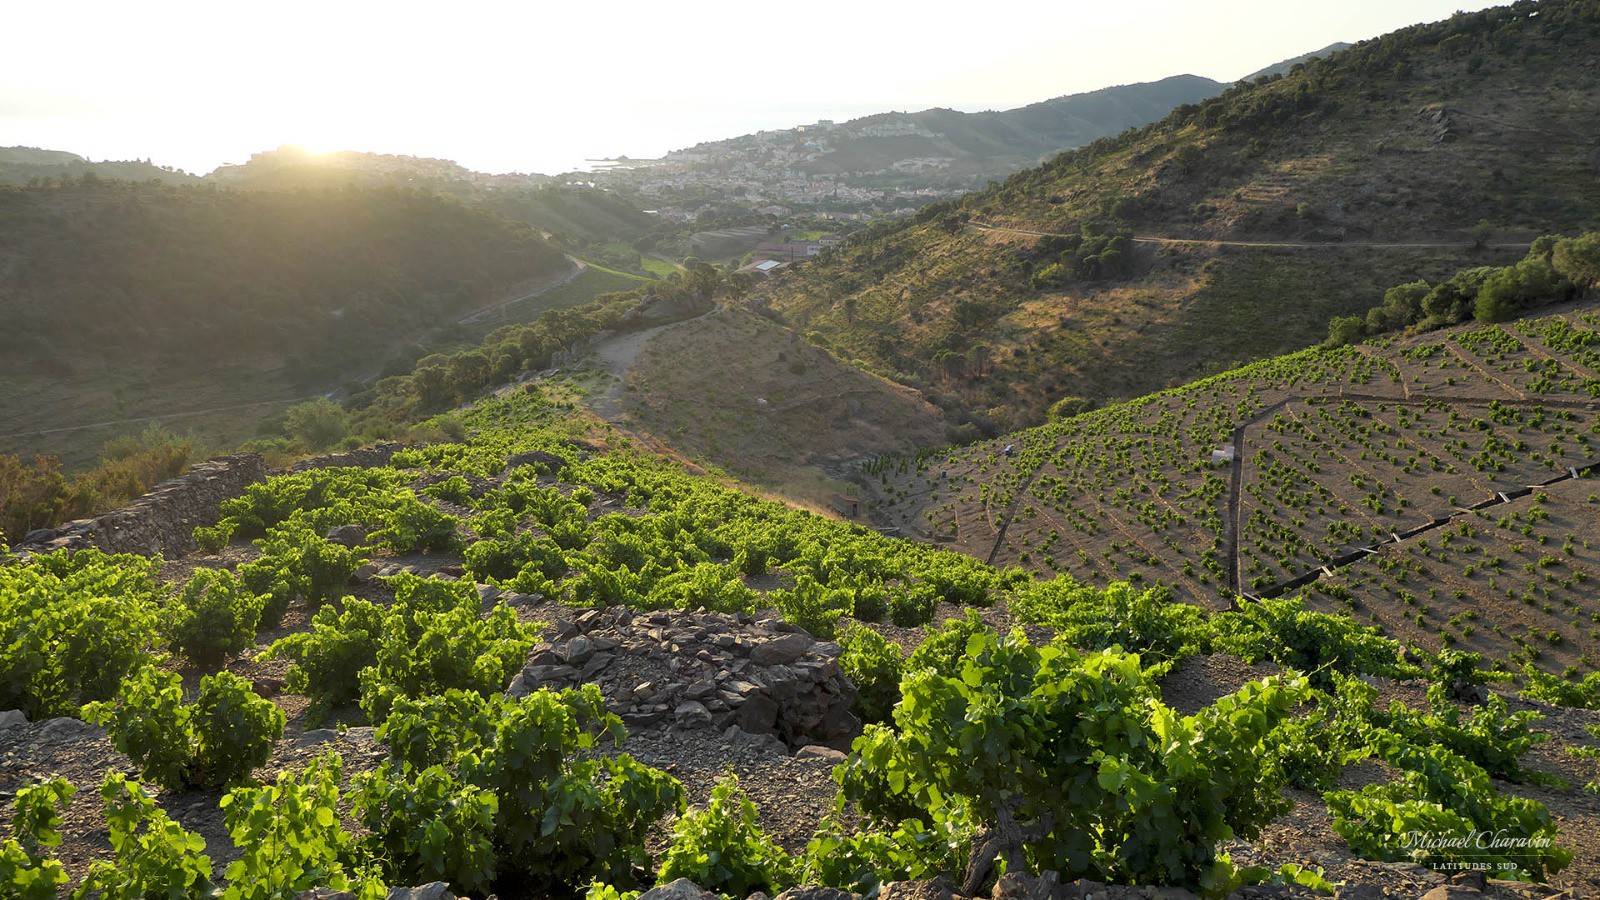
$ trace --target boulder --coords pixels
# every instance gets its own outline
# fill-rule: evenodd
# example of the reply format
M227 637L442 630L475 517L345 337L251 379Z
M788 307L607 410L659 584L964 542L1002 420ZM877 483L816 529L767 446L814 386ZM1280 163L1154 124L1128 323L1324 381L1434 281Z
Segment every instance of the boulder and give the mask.
M641 894L638 900L716 900L716 895L701 888L687 878L680 878L665 885L660 885Z

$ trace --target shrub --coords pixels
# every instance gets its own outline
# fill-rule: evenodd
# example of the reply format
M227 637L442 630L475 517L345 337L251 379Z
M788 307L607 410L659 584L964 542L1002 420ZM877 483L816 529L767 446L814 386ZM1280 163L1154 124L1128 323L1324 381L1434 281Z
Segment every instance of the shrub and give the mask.
M363 897L382 896L383 886L365 874L348 872L345 861L353 842L340 824L339 811L341 761L331 752L313 762L299 773L281 772L274 785L236 788L221 799L226 826L233 841L244 853L225 870L229 885L223 900L270 900L293 897L317 887L353 892Z
M390 768L357 776L353 805L354 815L371 834L368 840L376 857L385 861L385 873L391 882L411 884L443 879L459 890L487 894L496 872L494 838L498 801L493 793L460 781L443 766L433 765L411 778L391 780Z
M913 627L926 624L931 621L937 608L938 596L932 585L920 584L897 585L889 589L888 612L893 624L903 627Z
M1170 589L1163 587L1140 589L1125 582L1113 583L1102 590L1078 584L1069 578L1059 577L1050 581L1024 585L1015 592L1012 607L1021 621L1045 625L1056 630L1061 640L1079 649L1102 650L1114 647L1170 660L1205 651L1210 647L1210 629L1202 612L1196 607L1173 601Z
M67 805L76 789L64 778L56 777L49 780L26 785L17 791L13 805L12 836L0 843L0 883L7 886L7 896L25 900L54 900L57 887L66 883L67 877L61 862L47 855L49 849L60 845L61 809Z
M747 896L756 891L775 894L793 885L797 874L794 860L764 835L758 823L756 807L738 786L736 777L730 773L717 781L706 809L691 811L674 825L671 840L659 866L658 883L665 884L680 878L687 878L704 889L732 896Z
M954 678L933 668L913 669L902 682L903 697L894 714L894 728L869 725L840 774L843 791L873 822L895 822L908 802L928 828L966 810L990 828L973 847L963 893L976 893L1001 855L1012 872L1051 868L1067 879L1216 886L1233 877L1233 869L1217 850L1223 840L1252 837L1289 805L1281 793L1283 774L1262 751L1265 739L1310 692L1303 679L1270 679L1246 687L1192 716L1180 716L1161 702L1158 684L1136 656L1113 650L1084 654L1059 644L1035 649L1017 632L1005 639L987 629L973 633L953 663Z
M347 598L341 610L326 606L313 616L310 630L289 635L275 642L264 654L264 658L287 658L295 661L287 676L288 689L309 696L314 703L314 717L334 706L356 702L361 692L360 674L363 669L375 665L387 612L371 602L355 598Z
M100 788L115 862L96 861L74 897L131 898L154 897L200 897L211 893L212 863L204 853L205 840L171 820L141 784L129 781L121 773L108 773Z
M648 862L645 840L650 829L665 813L683 811L682 787L666 773L640 765L627 755L601 756L592 752L601 737L620 742L624 734L620 720L608 712L597 687L587 684L582 691L538 691L517 700L498 694L487 697L456 690L420 699L399 697L378 735L392 753L380 771L383 779L396 785L406 781L405 796L453 791L460 797L467 784L496 798L494 836L499 874L517 873L547 883L575 886L596 878L618 879ZM469 841L458 845L441 836L436 858L461 861L476 870L478 858ZM437 766L454 779L424 773ZM405 831L415 826L392 821L388 827ZM400 839L390 831L384 840Z
M192 786L218 787L244 778L270 757L273 742L282 737L286 716L269 701L256 695L247 681L227 672L203 678L196 704L184 705L180 678L174 673L150 666L126 682L116 701L87 704L83 710L85 719L107 728L117 749L141 767L141 776L174 790Z
M0 708L19 708L32 719L73 714L82 703L114 697L126 676L152 660L149 650L158 637L156 560L130 555L111 556L92 549L46 554L21 565L0 567Z
M241 652L253 646L257 627L266 598L250 592L229 571L200 568L196 570L169 608L168 632L172 648L201 667L216 668L228 655Z
M857 694L854 711L863 722L878 723L889 721L900 696L899 686L905 665L900 649L875 632L859 625L852 625L838 638L843 651L839 661L840 667L856 686Z

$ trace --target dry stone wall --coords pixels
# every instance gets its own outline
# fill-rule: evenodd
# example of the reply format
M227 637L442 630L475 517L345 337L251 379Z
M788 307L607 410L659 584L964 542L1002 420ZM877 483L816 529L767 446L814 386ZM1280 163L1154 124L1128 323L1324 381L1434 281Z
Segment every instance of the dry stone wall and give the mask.
M66 549L97 548L107 552L175 556L197 549L191 533L196 527L214 525L219 519L218 507L222 501L243 494L248 485L264 480L269 473L260 453L248 452L214 458L196 465L183 475L163 482L129 505L94 518L75 520L55 528L30 531L13 551L24 556ZM369 467L386 465L402 445L391 441L351 451L300 460L290 470L295 472L343 466Z
M589 682L599 685L611 709L631 728L725 729L736 725L746 733L776 735L792 748L818 744L846 750L862 726L850 711L857 690L838 666L839 645L814 639L799 627L783 621L705 612L664 611L638 612L618 607L585 612L570 620L557 620L548 631L549 640L533 647L524 670L515 677L506 692L518 697L545 687L558 690Z
M91 519L75 520L55 529L41 529L30 532L16 550L28 554L95 547L107 552L176 555L195 549L192 533L196 527L216 524L220 502L241 494L248 485L265 479L267 472L261 454L250 452L215 458L192 467L186 474L165 481L128 506Z

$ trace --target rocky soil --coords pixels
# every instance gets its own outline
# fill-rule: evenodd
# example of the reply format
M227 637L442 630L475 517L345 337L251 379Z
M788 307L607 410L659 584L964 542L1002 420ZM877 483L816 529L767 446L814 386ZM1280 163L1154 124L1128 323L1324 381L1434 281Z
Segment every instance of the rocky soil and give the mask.
M544 623L543 641L533 648L523 670L506 686L509 694L595 682L629 729L621 751L677 776L693 805L705 803L716 780L730 771L758 805L766 835L790 851L799 851L834 805L832 771L861 725L849 711L856 691L838 667L839 648L769 614L728 616L700 611L587 610L479 584L486 609L505 602L524 620ZM1600 761L1573 756L1568 747L1596 743L1583 728L1600 724L1600 713L1538 706L1554 739L1528 755L1528 768L1565 779L1571 790L1499 783L1500 790L1547 804L1576 860L1547 887L1481 880L1474 872L1451 877L1410 864L1385 864L1355 859L1335 833L1321 797L1291 790L1296 806L1255 841L1229 847L1236 862L1277 867L1286 863L1323 867L1344 900L1600 897L1600 798L1579 786L1600 780ZM96 786L108 770L136 773L100 729L70 718L28 723L17 713L0 712L0 802L34 778L63 774L81 789L68 807L60 856L75 882L111 850ZM334 750L343 758L345 777L371 769L387 754L356 710L337 710L327 721L308 723L306 698L283 693L284 662L264 662L250 653L227 667L254 682L289 715L289 726L259 778L302 767L319 754ZM1188 658L1162 683L1166 701L1186 714L1276 670L1225 656ZM182 826L204 836L218 876L236 854L225 830L216 790L157 795L163 806ZM1007 878L994 891L1003 900L1089 898L1187 898L1188 892ZM378 558L350 584L350 593L382 603L393 596L378 576L403 571L446 578L462 578L461 558L448 553ZM199 566L234 567L256 555L247 545L235 544L216 556L189 555L166 563L162 578L179 581ZM890 885L882 894L890 900L946 900L951 886L931 882ZM1421 684L1383 683L1380 702L1426 703ZM1355 787L1394 776L1378 763L1349 765L1343 786ZM909 653L925 630L868 624ZM1236 891L1238 897L1311 897L1303 888L1261 887ZM702 900L693 884L659 887L650 900ZM261 647L306 623L305 611L295 606L279 630L260 635ZM1015 624L1004 605L978 611L988 623L1004 629ZM790 892L787 900L846 900L840 892ZM596 514L621 508L615 497L595 500ZM937 620L967 614L965 609L941 605ZM670 821L653 837L654 849L664 848ZM1031 640L1048 640L1048 630L1029 627ZM179 670L191 688L201 673ZM430 900L448 895L435 885Z

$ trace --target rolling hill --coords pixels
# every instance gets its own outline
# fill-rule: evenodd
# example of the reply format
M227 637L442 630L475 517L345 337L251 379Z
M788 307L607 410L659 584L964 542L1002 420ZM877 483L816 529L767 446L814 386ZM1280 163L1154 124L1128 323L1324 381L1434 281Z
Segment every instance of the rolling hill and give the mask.
M219 167L204 178L221 186L255 190L297 190L384 186L428 190L456 198L564 238L586 241L632 241L658 222L631 203L605 191L565 186L550 176L538 174L488 174L470 170L450 160L353 151L313 153L292 145L254 154L243 164Z
M301 397L331 391L347 378L374 372L425 333L505 298L515 288L561 277L570 268L559 249L525 227L437 195L391 188L284 192L250 192L99 180L48 187L0 189L0 316L8 325L0 336L0 451L57 453L70 463L81 462L116 430L71 431L74 426ZM268 410L233 415L250 421Z
M1179 75L1153 82L1117 86L1086 93L1059 97L1010 110L968 113L950 109L931 109L913 113L887 112L852 120L822 133L830 148L800 166L804 172L821 175L889 169L902 160L922 158L950 159L954 172L998 176L1056 153L1158 119L1177 106L1218 95L1226 85L1195 75ZM800 140L816 140L815 128L798 133Z
M960 200L927 208L911 222L874 229L826 258L803 265L770 287L770 301L791 323L844 356L942 396L944 405L973 417L979 429L1001 429L1039 422L1046 408L1061 397L1128 398L1309 345L1325 336L1329 318L1366 310L1394 283L1507 260L1535 234L1580 230L1600 218L1600 183L1592 137L1597 125L1596 70L1588 62L1600 46L1600 7L1565 0L1492 9L1397 32L1177 110L1158 123L1073 151Z
M1345 613L1394 637L1436 651L1451 647L1550 669L1600 670L1600 611L1591 588L1600 575L1600 480L1600 306L1590 302L1499 326L1470 325L1351 347L1302 351L1042 427L938 454L882 461L871 469L876 519L897 532L948 546L1000 566L1019 566L1046 577L1060 572L1093 585L1119 581L1170 586L1179 599L1220 610L1252 598L1302 594L1314 608Z
M33 180L75 178L91 175L102 178L135 181L155 180L170 184L193 184L201 180L196 176L144 160L92 162L80 155L68 152L27 147L0 147L0 184L26 184Z

